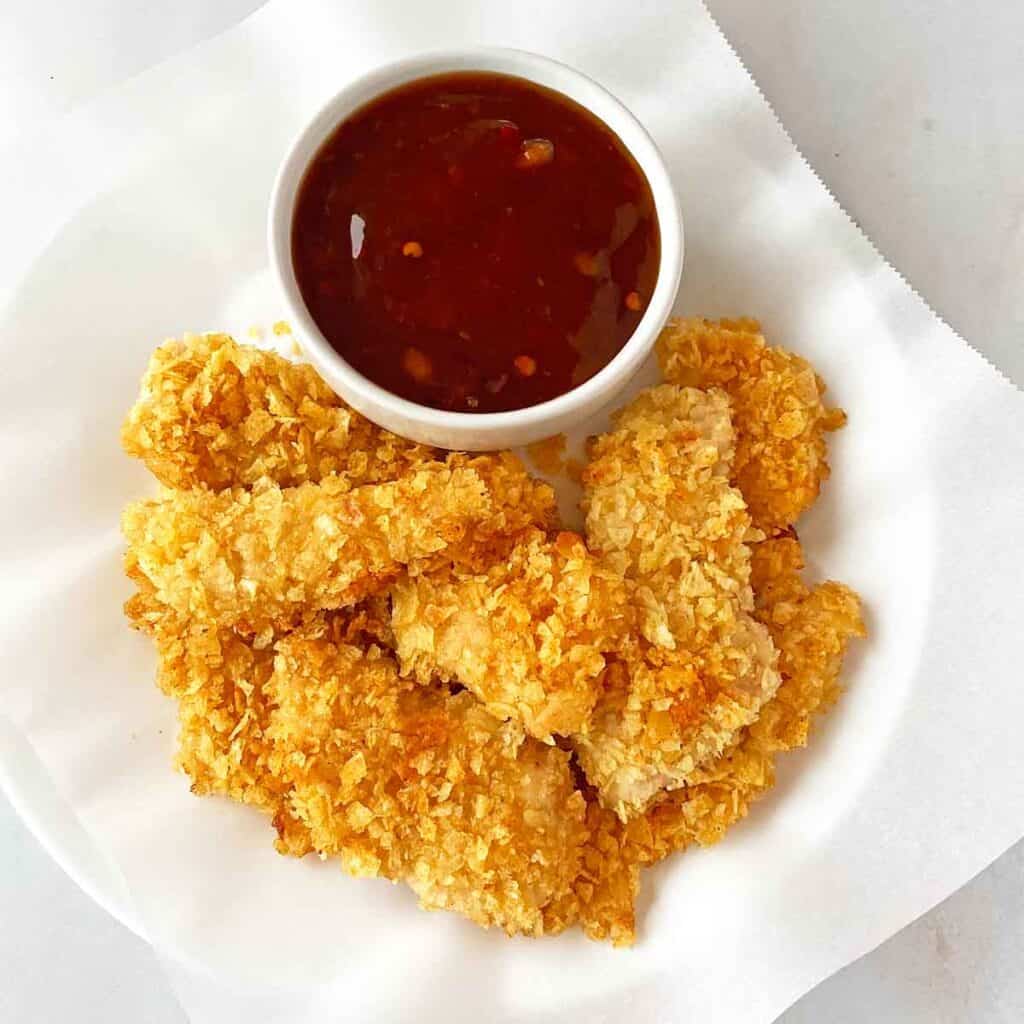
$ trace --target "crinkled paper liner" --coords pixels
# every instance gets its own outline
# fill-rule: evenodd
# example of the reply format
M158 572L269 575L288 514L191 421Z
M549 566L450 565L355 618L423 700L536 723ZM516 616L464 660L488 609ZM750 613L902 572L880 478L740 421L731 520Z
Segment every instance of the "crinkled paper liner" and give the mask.
M0 601L9 630L1 653L0 771L9 796L53 855L92 896L153 943L193 1020L565 1020L770 1020L819 980L866 952L968 880L1024 833L1024 791L1016 724L1024 711L1017 638L1024 556L1016 535L1024 518L1024 398L933 315L847 218L797 150L698 0L673 3L423 3L273 3L232 30L145 74L5 154L11 180L0 207L12 246L3 254L5 375L0 377L4 488ZM422 914L405 888L345 878L335 865L278 858L268 823L252 810L188 795L187 780L170 772L175 710L152 686L153 652L122 622L119 507L154 484L117 449L117 430L152 346L171 333L271 324L281 313L266 268L263 223L270 178L289 138L324 97L367 67L413 52L479 42L535 48L582 68L616 92L652 131L674 174L686 219L687 249L680 312L760 316L770 337L811 357L851 422L832 442L833 479L800 530L815 575L844 579L864 594L872 639L853 648L845 675L849 691L804 751L781 759L779 785L719 847L678 857L644 874L638 947L623 953L570 934L544 941L508 940L451 916ZM582 423L575 441L602 426Z

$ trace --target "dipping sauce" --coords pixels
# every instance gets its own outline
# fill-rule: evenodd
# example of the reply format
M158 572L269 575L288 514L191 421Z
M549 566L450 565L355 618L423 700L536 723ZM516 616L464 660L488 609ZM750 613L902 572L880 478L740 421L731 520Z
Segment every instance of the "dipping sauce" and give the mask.
M634 332L654 291L659 264L659 234L651 188L634 159L604 123L565 96L512 76L467 71L424 78L382 95L343 122L315 156L299 189L292 228L292 256L297 282L311 315L328 341L350 365L386 390L424 405L457 412L492 412L529 407L568 392L606 366Z

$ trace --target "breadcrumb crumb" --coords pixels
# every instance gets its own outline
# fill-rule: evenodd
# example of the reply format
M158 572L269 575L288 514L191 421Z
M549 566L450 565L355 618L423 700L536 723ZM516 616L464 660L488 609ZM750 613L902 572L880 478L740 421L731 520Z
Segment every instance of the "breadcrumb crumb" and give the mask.
M564 471L564 459L567 442L566 436L562 434L557 434L527 446L527 452L531 461L538 470L551 476L556 476Z

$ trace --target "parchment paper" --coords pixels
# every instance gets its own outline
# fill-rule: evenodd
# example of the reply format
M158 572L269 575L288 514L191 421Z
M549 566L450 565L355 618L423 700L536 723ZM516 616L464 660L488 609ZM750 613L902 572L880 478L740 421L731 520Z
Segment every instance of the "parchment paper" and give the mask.
M159 948L194 1020L286 1020L768 1021L819 980L873 947L961 885L1024 834L1020 617L1024 572L1024 397L932 315L835 204L799 155L700 3L546 2L274 2L235 29L140 77L2 154L8 187L0 192L3 370L0 374L2 613L6 633L0 657L0 766L7 791L51 851L81 885ZM417 51L479 43L525 47L566 60L600 80L632 108L661 145L676 180L687 230L680 312L760 317L770 338L810 356L851 421L832 442L833 480L800 531L816 575L844 579L864 595L871 635L847 660L847 695L805 751L783 759L779 787L719 847L673 859L644 877L639 945L624 953L569 935L545 941L508 940L451 916L421 913L404 887L347 879L335 865L279 858L263 817L221 800L192 798L185 778L170 772L175 707L155 690L151 648L123 622L118 517L122 504L154 487L146 472L119 452L116 434L152 347L171 334L272 323L282 313L266 269L264 222L270 181L289 138L327 95L370 66ZM204 995L193 985L197 970L209 975Z

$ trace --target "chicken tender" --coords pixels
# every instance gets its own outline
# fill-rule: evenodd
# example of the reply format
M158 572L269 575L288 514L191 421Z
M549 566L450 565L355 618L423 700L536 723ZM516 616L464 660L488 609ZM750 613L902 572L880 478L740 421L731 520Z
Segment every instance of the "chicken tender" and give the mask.
M494 925L510 933L542 934L545 908L567 892L577 872L585 832L583 796L574 788L566 752L526 737L518 724L494 719L467 690L456 695L400 678L395 661L376 647L366 652L323 636L293 634L281 640L269 689L276 708L270 730L280 769L292 785L291 808L308 829L314 848L323 855L338 856L346 870L357 876L380 876L408 882L424 908L457 910L484 927Z
M141 588L124 606L131 625L153 638L158 656L157 682L163 692L177 700L179 725L174 766L188 776L195 795L219 794L255 807L272 816L282 844L298 857L312 850L306 827L291 814L286 798L290 786L272 771L268 758L270 747L264 736L270 714L264 690L273 670L273 649L256 649L251 640L201 621L188 619L157 601L148 580L129 565L129 573Z
M294 364L275 353L240 344L224 334L190 335L166 342L155 351L142 381L141 391L122 428L122 444L128 453L144 460L149 469L167 486L183 489L205 487L215 490L249 486L266 476L283 488L336 476L353 486L392 481L425 460L435 457L435 451L382 430L345 405L309 365Z
M507 558L478 573L456 567L420 576L403 578L392 587L392 622L402 674L428 684L433 678L465 684L497 717L522 722L530 735L548 742L553 734L567 735L582 729L596 702L606 652L616 648L627 621L626 591L621 577L599 566L577 534L562 532L552 539L535 529L518 542Z
M838 696L842 662L850 640L866 635L858 596L845 585L831 581L809 588L800 577L804 557L796 538L787 535L754 545L753 574L758 618L768 626L778 650L782 681L773 699L766 703L757 721L745 730L736 748L698 772L687 787L664 795L644 814L624 824L609 824L600 835L605 849L602 862L611 879L620 878L627 864L650 865L695 843L706 847L720 840L729 827L746 816L752 803L771 788L775 780L775 758L779 753L806 745L814 718L828 709ZM606 912L591 930L592 938L613 939L617 917ZM604 882L604 892L613 891L611 881Z
M705 392L666 385L642 393L615 418L615 430L595 440L583 481L588 541L610 567L632 583L639 634L623 646L605 674L605 687L588 728L574 738L580 763L603 803L624 818L640 813L660 790L681 787L703 763L727 751L742 728L751 723L778 686L775 651L766 629L752 617L749 553L750 520L741 494L728 481L733 445L728 398L720 391Z
M279 807L280 791L268 773L261 736L268 716L263 691L272 671L273 650L257 650L251 642L231 631L197 620L189 620L156 601L151 592L141 591L126 604L126 613L133 624L153 638L159 656L157 682L163 692L179 701L181 727L176 765L191 778L194 793L221 793L272 812Z
M736 747L695 773L687 787L661 794L645 813L624 822L596 802L586 786L588 834L579 873L569 893L547 910L552 929L577 921L591 939L627 946L635 940L634 904L639 887L639 870L694 844L708 846L720 840L730 826L745 817L752 803L774 785L776 754L806 745L814 718L826 711L837 698L843 657L851 639L865 635L859 599L847 586L830 581L810 588L802 581L803 553L795 537L785 536L752 545L752 578L756 603L755 616L767 626L778 649L781 682L774 697L765 704L757 721L744 730Z
M187 618L158 602L150 582L130 564L127 573L141 588L124 606L131 625L153 639L158 655L157 683L163 692L178 701L179 725L174 765L191 779L191 791L197 795L218 794L257 807L273 816L280 844L296 856L311 851L307 829L291 814L287 798L291 786L273 770L269 760L270 746L266 733L271 711L265 691L273 669L274 649L256 647L253 642L230 629ZM334 633L364 647L390 637L389 611L383 599L373 599L331 620Z
M788 527L813 504L830 472L827 460L825 434L845 424L845 412L823 405L824 383L805 359L779 348L768 346L755 320L724 320L718 323L696 318L671 321L658 340L657 353L667 381L681 385L724 389L730 396L737 441L731 479L745 497L754 525L771 535Z
M754 549L754 578L758 596L757 616L768 626L779 650L782 682L774 699L768 703L734 752L704 770L703 777L684 794L671 794L649 814L651 858L658 859L693 842L708 846L720 840L729 826L747 815L751 804L771 788L775 780L775 758L778 753L806 745L813 719L828 709L839 695L839 675L849 640L866 635L858 596L846 586L830 581L809 589L799 576L804 561L798 541L790 536L764 541Z
M547 525L555 503L550 487L530 480L519 461L510 456L452 457L445 463L425 463L396 481L349 490L348 480L333 477L287 489L265 482L251 490L237 489L215 493L203 490L169 492L157 500L128 505L122 525L138 568L153 583L157 599L178 611L249 634L266 635L291 628L322 610L350 606L392 583L404 566L415 568L448 551L469 561L490 553L497 542L535 524Z

